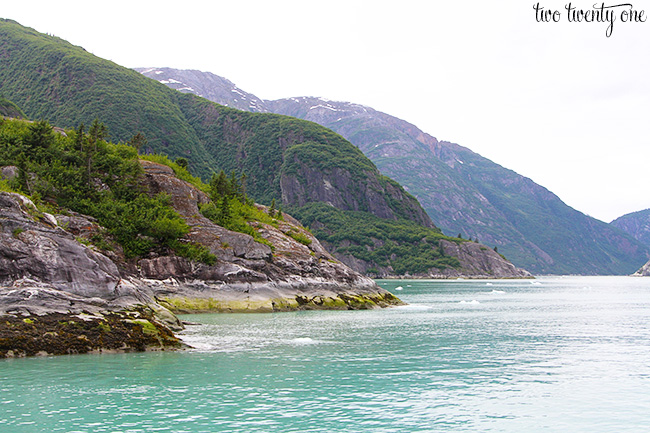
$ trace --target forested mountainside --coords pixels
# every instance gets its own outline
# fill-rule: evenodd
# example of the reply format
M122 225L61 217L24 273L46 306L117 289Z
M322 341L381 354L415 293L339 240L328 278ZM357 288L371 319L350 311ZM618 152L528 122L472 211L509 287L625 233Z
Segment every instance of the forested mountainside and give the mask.
M205 180L222 171L241 181L247 195L266 206L274 203L299 217L309 218L318 233L327 235L330 248L339 259L358 269L378 275L412 274L477 273L473 268L466 268L440 245L441 241L463 244L467 241L444 236L431 220L414 197L393 180L380 174L374 164L356 147L339 135L315 123L277 114L251 113L222 106L192 94L175 91L134 71L97 57L61 39L40 33L9 20L1 20L0 25L1 58L0 79L0 96L13 102L31 119L44 119L64 128L77 128L82 124L89 125L97 118L105 125L112 140L131 143L143 153L161 152L173 158L186 158L191 171ZM355 230L337 225L332 213L352 218L356 223ZM388 220L392 230L386 234L380 228Z
M622 230L644 244L650 247L650 209L646 209L624 215L612 221L610 224Z
M418 199L432 220L448 235L460 234L497 248L517 265L538 273L571 274L625 274L633 272L647 259L650 250L621 231L569 207L554 194L531 180L501 166L457 144L439 140L405 121L362 105L310 97L302 97L260 102L259 98L236 87L231 82L219 91L207 89L220 83L213 74L165 68L149 68L141 73L162 82L174 81L188 92L197 89L222 104L229 105L237 103L252 110L279 113L316 122L339 133L362 150L376 165L382 173L396 180ZM186 88L191 81L191 90Z

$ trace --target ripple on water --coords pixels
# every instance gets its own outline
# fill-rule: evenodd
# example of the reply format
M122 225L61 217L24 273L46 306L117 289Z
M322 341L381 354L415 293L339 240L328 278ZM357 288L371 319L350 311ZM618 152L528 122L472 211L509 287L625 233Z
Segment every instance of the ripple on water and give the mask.
M190 318L204 324L187 328L182 337L198 349L179 353L123 354L0 361L0 431L107 432L364 432L411 432L442 431L496 432L545 431L633 432L649 430L650 385L650 280L545 278L537 288L528 281L494 281L490 290L481 281L443 282L409 281L401 293L409 305L383 310L326 312L322 311L261 315L205 315ZM583 287L591 287L586 297Z

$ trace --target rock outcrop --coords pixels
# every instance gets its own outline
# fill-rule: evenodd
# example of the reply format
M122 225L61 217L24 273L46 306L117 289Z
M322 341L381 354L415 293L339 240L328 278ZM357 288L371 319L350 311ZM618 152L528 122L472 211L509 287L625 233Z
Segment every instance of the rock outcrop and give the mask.
M460 244L442 240L441 246L445 254L456 257L461 263L461 270L450 268L442 269L439 275L450 277L489 278L532 278L532 276L528 271L518 268L498 253L478 243L472 242L464 242Z
M101 229L92 218L80 214L53 215L41 212L28 198L16 193L0 192L0 314L8 318L0 323L0 356L19 356L43 353L82 353L103 350L137 350L181 347L181 343L171 332L183 328L172 312L243 311L282 311L302 309L357 309L382 307L402 303L397 298L377 286L374 281L353 271L330 255L313 236L288 215L275 226L258 222L256 228L266 243L257 242L249 235L226 230L201 215L198 205L208 200L206 195L188 183L177 178L169 167L142 160L145 173L143 183L152 195L163 192L169 195L172 205L191 228L186 240L206 246L218 258L214 265L197 263L179 256L154 254L136 261L125 261L120 251L107 252L88 245L86 239ZM297 233L301 234L302 243L295 239Z
M26 277L45 282L55 289L88 298L97 297L108 298L107 294L114 293L120 280L118 266L105 256L92 250L76 240L72 234L62 229L53 215L40 212L32 202L22 195L11 193L0 193L0 220L3 228L0 234L0 284L7 285Z
M367 308L390 305L400 301L378 287L373 280L356 273L330 255L314 236L288 215L275 226L259 222L255 223L259 233L273 247L255 241L250 235L229 231L215 224L200 214L198 205L208 200L207 196L188 183L176 178L169 167L142 160L145 171L145 183L152 193L164 192L169 194L173 206L191 228L188 239L206 246L219 260L215 265L196 264L180 257L160 257L139 260L139 278L152 279L157 282L146 281L159 302L175 311L269 311L314 308ZM290 234L299 233L309 239L308 246L296 240Z

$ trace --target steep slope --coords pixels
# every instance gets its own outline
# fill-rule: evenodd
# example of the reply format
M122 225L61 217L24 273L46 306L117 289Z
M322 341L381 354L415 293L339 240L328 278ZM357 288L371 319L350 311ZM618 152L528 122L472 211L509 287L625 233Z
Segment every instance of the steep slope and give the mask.
M267 101L267 106L272 111L318 122L340 133L360 148L377 166L382 172L394 178L416 196L432 219L448 233L458 232L490 245L495 245L516 264L538 273L625 274L638 267L646 258L649 250L622 233L565 205L557 196L528 179L454 143L439 141L411 124L370 108L348 103L327 101L317 98L291 98L275 101Z
M299 97L255 104L262 109L316 122L339 133L361 149L377 166L381 172L395 179L417 198L431 218L449 235L461 234L496 247L516 264L537 273L626 274L638 268L648 256L649 249L620 231L570 208L552 193L528 179L454 143L440 141L407 122L365 106L310 97ZM142 72L153 78L161 74L168 80L216 83L214 74L164 68ZM226 92L222 92L220 103L232 103Z
M398 234L408 232L415 226L425 229L429 248L437 252L428 262L430 272L438 273L451 266L460 269L473 269L458 263L435 261L447 255L438 243L443 237L414 197L409 194L396 182L380 174L374 164L357 148L339 135L315 123L275 114L251 113L222 106L191 94L175 91L136 72L96 57L64 41L21 26L13 21L1 20L0 25L0 89L2 96L18 104L29 118L42 118L66 127L76 127L81 123L89 124L97 117L107 126L112 140L128 141L141 131L148 142L134 141L146 152L164 152L173 158L186 157L193 172L206 179L213 173L222 170L242 179L246 194L269 206L274 200L299 216L301 209L314 203L326 203L343 212L361 212L366 220L375 223L386 218L397 223L393 228L397 236L389 242L397 247L405 246L407 237ZM392 253L385 264L365 263L369 267L381 266L385 275L395 274ZM407 273L422 267L417 256L411 256ZM342 236L333 243L334 248L351 241ZM332 225L327 228L332 232L342 231L342 227ZM363 261L356 250L351 255ZM353 267L359 261L348 261ZM405 254L416 254L413 249Z
M610 223L613 226L627 233L643 244L650 247L650 209L645 209L647 210L638 211L621 216Z

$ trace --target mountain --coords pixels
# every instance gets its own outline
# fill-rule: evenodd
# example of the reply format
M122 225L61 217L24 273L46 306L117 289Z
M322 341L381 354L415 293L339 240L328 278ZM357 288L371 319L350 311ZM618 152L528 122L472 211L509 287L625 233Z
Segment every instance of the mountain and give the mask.
M299 218L308 218L317 235L327 235L328 244L335 256L355 269L383 276L395 274L525 276L489 248L477 249L469 242L444 236L431 220L416 199L393 180L381 174L376 167L359 149L339 135L316 123L276 114L243 111L216 104L192 93L182 93L166 86L173 83L170 79L164 84L149 79L137 72L97 57L61 39L40 33L9 20L0 20L0 96L11 101L21 108L28 118L43 119L65 128L80 128L81 124L89 125L99 118L114 141L129 142L140 147L143 153L160 152L189 162L190 171L206 180L222 170L241 181L247 195L264 205L276 203ZM343 219L351 223L343 227L339 224ZM461 248L445 247L442 242ZM195 87L183 84L184 90Z
M191 93L222 105L246 111L267 113L270 112L265 106L264 101L256 96L246 92L239 88L232 82L222 77L213 74L207 75L199 71L188 70L184 71L182 78L182 82L178 80L174 69L164 68L133 68L138 72L146 76L153 78L169 87L184 93Z
M622 216L609 223L613 226L627 233L645 245L650 246L650 209L630 213Z
M531 180L501 166L460 145L438 140L409 123L367 107L312 98L292 98L266 102L272 111L314 121L340 133L363 151L377 166L381 172L395 179L417 198L434 221L448 234L461 233L489 245L494 245L517 265L538 273L575 274L625 274L639 266L648 256L649 249L604 223L570 208L555 195Z
M454 235L458 233L467 238L479 239L484 244L495 246L515 264L540 274L627 274L633 272L647 259L650 249L616 228L581 213L566 205L554 194L531 180L501 166L460 145L439 140L405 121L362 105L310 97L300 97L255 103L256 108L312 121L327 127L348 139L373 161L382 173L396 180L417 198L433 221L447 234ZM145 75L155 79L189 82L199 88L198 82L217 83L214 74L164 68L143 71ZM221 92L220 104L231 104L234 93Z

